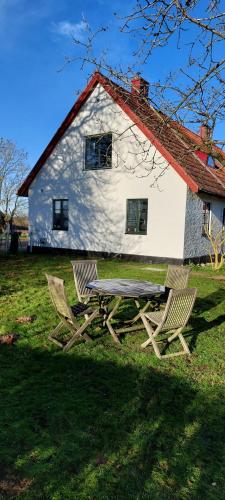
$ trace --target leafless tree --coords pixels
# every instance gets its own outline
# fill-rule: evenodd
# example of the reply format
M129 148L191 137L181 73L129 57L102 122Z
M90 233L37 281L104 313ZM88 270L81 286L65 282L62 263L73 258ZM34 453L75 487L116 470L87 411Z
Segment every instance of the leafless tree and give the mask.
M171 119L186 124L192 124L194 128L201 123L206 124L213 133L216 124L225 119L225 18L224 1L218 0L137 0L136 4L132 6L128 15L122 17L119 12L115 14L121 36L129 35L136 45L136 49L133 53L132 63L127 67L113 66L108 62L107 54L104 50L101 55L97 54L95 43L97 37L102 36L103 45L107 46L107 27L101 27L94 33L89 25L85 42L74 39L74 43L84 52L74 59L81 59L83 68L90 64L105 71L108 76L113 77L122 82L126 85L132 75L150 65L152 56L156 52L163 62L164 49L175 47L180 55L180 68L175 70L172 61L169 74L164 78L150 84L150 99L155 109L165 114L165 120ZM205 138L206 146L211 148L212 135ZM219 147L225 146L224 138L215 141ZM122 44L121 37L117 42ZM71 58L66 60L71 63Z
M205 233L210 243L210 249L209 254L210 262L212 269L216 270L221 269L224 264L225 260L225 234L224 227L220 228L222 229L214 228L212 225L211 228L210 228L206 226L205 231Z
M12 226L13 219L16 215L24 213L26 210L26 199L18 197L17 192L18 188L24 179L28 172L28 167L26 162L27 154L22 150L17 148L13 142L4 138L0 138L0 205L1 219L3 227L8 223Z
M225 80L225 17L224 2L219 0L139 0L130 14L123 20L122 31L126 33L135 33L138 37L138 46L135 54L140 64L146 64L150 59L153 52L166 46L175 44L180 51L181 57L181 65L180 70L169 75L165 82L156 82L161 95L160 104L162 110L162 99L166 104L165 111L175 118L207 123L213 129L217 120L224 119L225 109L225 90L224 86Z

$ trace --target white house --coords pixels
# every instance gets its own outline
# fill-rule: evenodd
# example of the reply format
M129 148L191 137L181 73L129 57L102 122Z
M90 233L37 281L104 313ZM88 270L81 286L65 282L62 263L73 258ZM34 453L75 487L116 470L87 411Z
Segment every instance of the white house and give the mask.
M219 229L225 222L225 171L222 164L225 154L215 146L214 150L218 159L214 161L207 151L203 141L203 134L207 134L207 127L201 126L201 137L175 122L168 123L161 114L153 109L147 97L148 83L139 76L132 81L131 91L125 90L98 72L95 72L88 85L72 108L19 190L18 195L29 197L29 221L33 248L46 249L69 249L86 254L116 254L154 261L172 261L181 263L203 258L208 254L208 241L204 233L205 224Z

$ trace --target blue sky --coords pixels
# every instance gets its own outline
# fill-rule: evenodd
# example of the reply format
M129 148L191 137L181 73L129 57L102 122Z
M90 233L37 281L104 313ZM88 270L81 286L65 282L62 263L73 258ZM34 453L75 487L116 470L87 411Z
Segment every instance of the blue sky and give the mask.
M107 25L110 17L115 24L113 13L121 3L116 1L112 2L105 0L56 0L0 0L0 91L1 101L0 124L0 136L14 140L19 148L24 148L28 153L28 159L31 166L35 163L44 148L77 98L77 91L81 91L86 84L91 70L80 71L80 62L75 62L63 68L65 56L77 56L79 51L72 42L71 33L82 40L84 29L84 20L86 16L94 29L98 27L100 23ZM112 50L115 62L121 55L121 47L116 47L113 28L107 35L108 48ZM124 39L124 58L126 51L126 45L129 41Z
M85 25L86 19L94 31L100 26L109 26L106 34L100 35L97 40L97 52L103 49L108 51L108 57L113 65L119 62L129 64L131 54L135 44L132 36L122 35L118 39L118 23L112 13L119 12L124 15L129 11L132 4L129 0L120 1L102 0L0 0L0 94L1 98L0 127L0 136L13 140L19 148L24 148L28 153L28 159L30 166L34 164L52 136L77 98L77 92L82 90L86 84L91 71L90 67L81 72L79 60L64 66L65 56L78 57L80 49L72 43L71 34L83 41L85 40ZM173 66L179 67L181 54L177 52L172 54L169 46L159 58L156 54L146 68L143 76L153 81L157 79L168 71L173 57Z

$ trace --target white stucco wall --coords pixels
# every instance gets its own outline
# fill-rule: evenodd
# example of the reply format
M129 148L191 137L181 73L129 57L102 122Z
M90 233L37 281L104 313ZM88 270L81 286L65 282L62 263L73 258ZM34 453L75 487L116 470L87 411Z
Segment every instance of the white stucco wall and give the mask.
M29 192L29 217L33 235L32 239L34 246L45 240L46 246L84 250L163 257L182 259L184 251L184 232L187 186L170 165L158 181L159 187L151 187L155 177L162 173L167 163L139 130L105 92L99 84L54 150L31 185ZM84 171L84 156L85 136L89 134L112 132L113 136L112 170ZM130 198L148 198L148 222L147 235L137 235L125 234L126 218L126 200ZM69 231L52 230L52 199L69 198ZM153 164L154 166L152 173L147 175Z
M217 232L222 228L223 209L225 208L225 199L218 198L205 194L197 195L188 190L187 197L186 217L185 224L184 254L185 259L204 256L208 255L210 247L210 245L207 237L202 236L202 222L203 202L209 202L211 211L210 218L211 219L210 223L212 231Z

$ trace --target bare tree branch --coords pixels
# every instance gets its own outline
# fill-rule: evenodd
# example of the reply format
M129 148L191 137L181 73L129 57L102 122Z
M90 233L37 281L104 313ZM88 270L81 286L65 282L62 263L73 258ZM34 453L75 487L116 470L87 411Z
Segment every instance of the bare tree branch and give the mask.
M18 198L17 191L20 185L29 171L27 163L26 164L27 154L22 150L17 148L13 142L7 139L0 138L0 209L5 225L8 221L11 225L15 215L23 213L26 209L27 203L25 199Z

